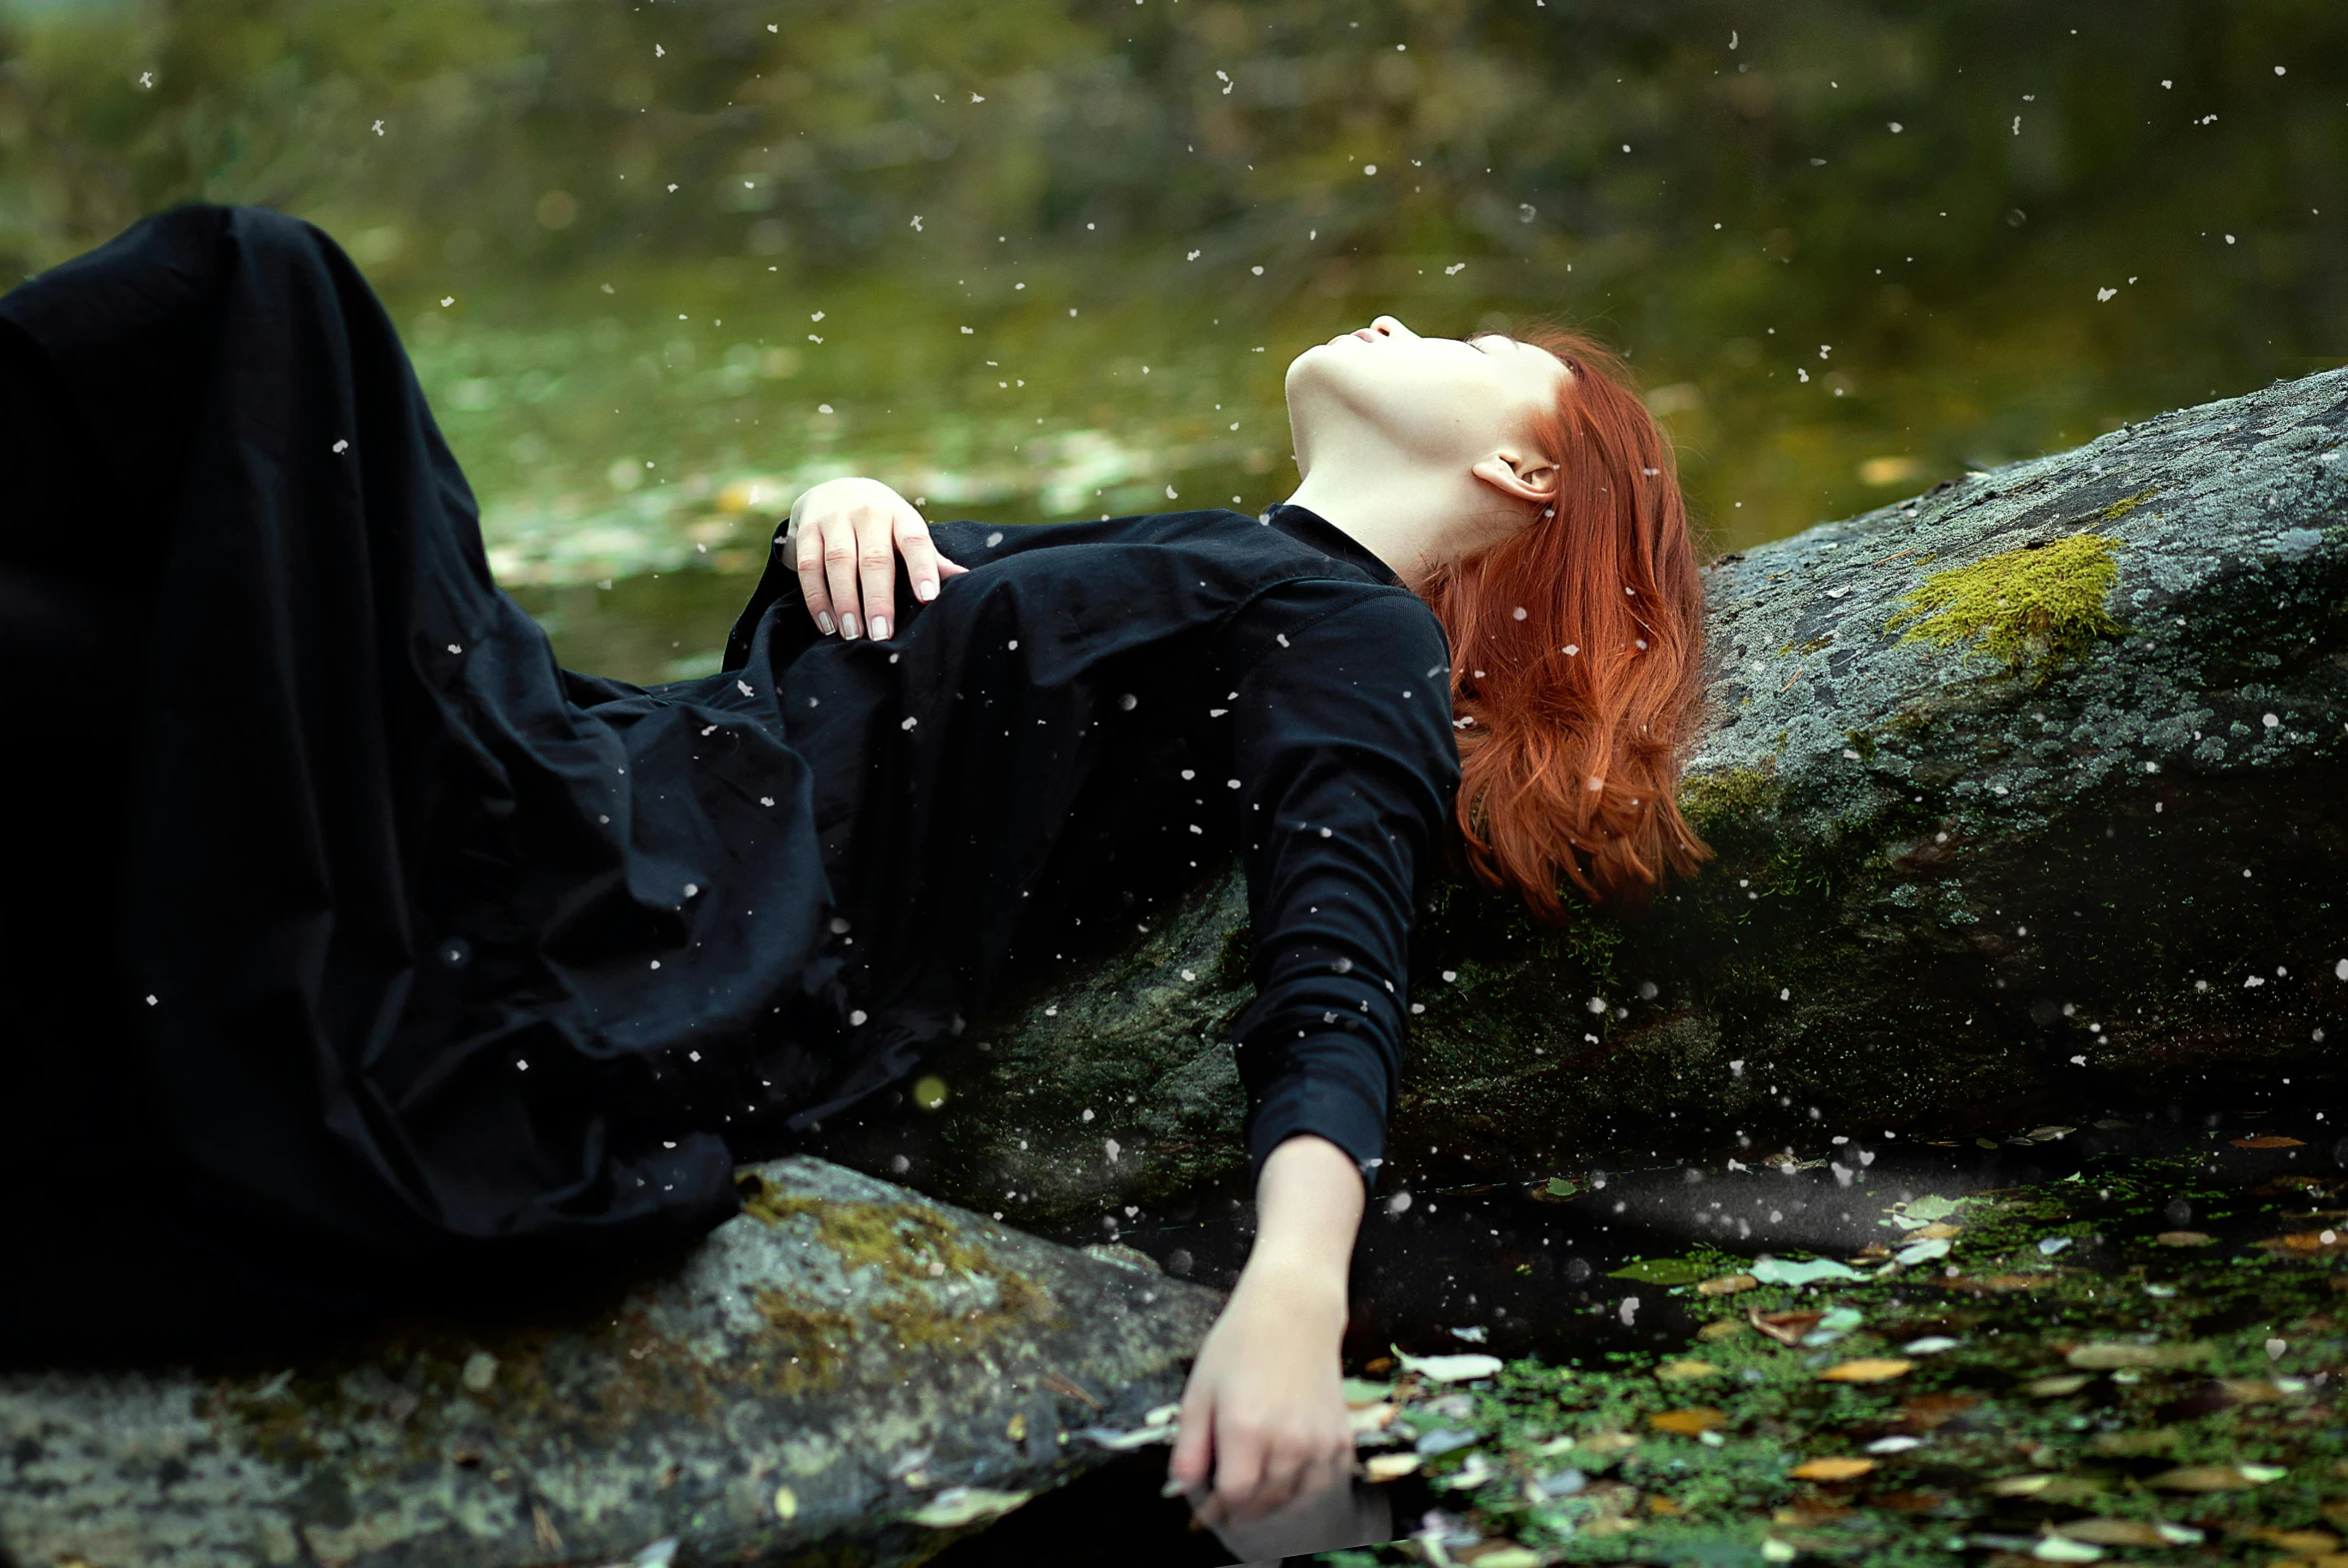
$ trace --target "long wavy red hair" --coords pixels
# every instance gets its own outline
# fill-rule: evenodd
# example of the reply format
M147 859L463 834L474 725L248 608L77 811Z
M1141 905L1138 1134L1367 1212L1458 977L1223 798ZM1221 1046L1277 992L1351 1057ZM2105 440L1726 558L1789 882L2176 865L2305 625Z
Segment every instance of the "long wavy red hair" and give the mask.
M1709 854L1679 812L1676 797L1682 761L1695 736L1701 688L1702 590L1670 443L1646 409L1621 358L1582 334L1542 324L1515 334L1557 356L1571 371L1557 403L1528 434L1562 472L1553 511L1480 552L1440 567L1416 587L1446 629L1453 653L1451 685L1462 774L1455 809L1470 870L1487 885L1515 889L1537 919L1565 923L1567 883L1600 909L1624 912L1643 906L1667 873L1687 874Z

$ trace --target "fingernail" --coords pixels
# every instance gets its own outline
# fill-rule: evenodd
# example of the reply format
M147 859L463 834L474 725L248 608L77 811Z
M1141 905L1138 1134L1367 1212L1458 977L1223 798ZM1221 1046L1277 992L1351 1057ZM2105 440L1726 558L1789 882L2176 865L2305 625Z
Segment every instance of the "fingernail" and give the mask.
M922 580L915 585L915 591L918 599L925 602L935 599L938 593L938 585L932 580Z
M819 612L816 619L822 633L828 637L834 632L836 623L832 615L828 612Z
M851 613L843 613L841 620L841 634L845 640L854 640L859 636L857 618Z
M887 640L890 634L889 623L886 617L874 617L870 626L870 634L874 640Z
M1187 1490L1187 1485L1182 1480L1170 1478L1162 1488L1161 1497L1170 1498L1181 1495Z

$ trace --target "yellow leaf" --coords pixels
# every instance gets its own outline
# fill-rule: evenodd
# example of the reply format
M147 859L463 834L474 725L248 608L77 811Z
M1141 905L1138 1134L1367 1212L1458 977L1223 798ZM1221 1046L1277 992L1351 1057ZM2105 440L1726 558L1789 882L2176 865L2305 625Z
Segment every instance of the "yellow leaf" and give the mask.
M2171 1230L2158 1233L2154 1239L2161 1245L2174 1247L2197 1247L2211 1244L2215 1238L2207 1233L2190 1230Z
M2180 1466L2151 1477L2147 1484L2162 1489L2192 1492L2209 1492L2247 1490L2260 1484L2232 1465L2190 1465Z
M2074 1346L2065 1356L2070 1366L2089 1371L2122 1368L2161 1368L2191 1365L2204 1360L2210 1351L2206 1344L2195 1342L2160 1345L2097 1342Z
M1851 1479L1865 1474L1876 1468L1875 1460L1854 1457L1823 1457L1807 1461L1792 1468L1789 1473L1793 1478L1817 1481L1837 1481Z
M2046 1489L2057 1477L2044 1474L2030 1474L2000 1478L1991 1483L1984 1489L1992 1495L2009 1497L2034 1495Z
M1696 1288L1700 1295L1713 1296L1737 1293L1754 1288L1759 1284L1755 1275L1739 1272L1701 1281Z
M1666 1382L1675 1382L1704 1379L1717 1375L1719 1369L1711 1363L1695 1359L1676 1359L1665 1363L1656 1369L1657 1378Z
M2086 1374L2067 1374L2038 1378L2023 1385L2024 1392L2034 1397L2058 1397L2074 1393L2087 1384L2091 1379Z
M1851 1383L1884 1381L1904 1375L1913 1367L1913 1361L1902 1359L1861 1358L1841 1363L1819 1373L1819 1379Z
M2067 1538L2097 1545L2163 1547L2171 1544L2154 1525L2140 1521L2096 1517L2076 1520L2055 1527L2057 1533Z
M1726 1425L1729 1418L1720 1410L1709 1407L1690 1407L1655 1414L1649 1418L1650 1425L1659 1430L1682 1435L1692 1436Z
M1377 1454L1364 1461L1365 1478L1374 1484L1391 1481L1416 1471L1423 1462L1423 1456L1415 1453Z

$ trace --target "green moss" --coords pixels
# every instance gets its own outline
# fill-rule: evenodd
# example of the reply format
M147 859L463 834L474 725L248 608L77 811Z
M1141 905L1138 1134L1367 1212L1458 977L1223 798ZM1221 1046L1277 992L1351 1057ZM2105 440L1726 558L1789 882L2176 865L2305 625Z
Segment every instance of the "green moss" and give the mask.
M2116 521L2159 494L2157 487L2148 489L2116 501L2102 510L2098 515L2102 521Z
M881 1275L882 1289L864 1310L865 1317L889 1331L899 1346L960 1344L990 1338L1011 1327L1053 1321L1060 1311L1045 1287L1005 1267L987 1249L970 1241L934 1209L916 1202L845 1202L804 1197L786 1192L755 1171L737 1177L746 1212L773 1226L801 1216L813 1219L817 1240L835 1252L848 1270L872 1267ZM849 1321L815 1323L788 1298L759 1299L762 1313L794 1339L856 1331ZM931 1282L951 1278L993 1282L995 1298L992 1306L957 1307L934 1291Z
M777 1370L772 1385L776 1392L789 1395L830 1382L843 1360L846 1345L857 1336L857 1324L845 1314L811 1307L783 1292L763 1288L753 1294L754 1304L773 1329L774 1338L769 1350Z
M2040 685L2064 663L2082 657L2097 637L2117 637L2127 631L2106 612L2105 604L2116 577L2117 540L2083 532L2039 546L2006 552L1929 576L1885 626L1886 632L1904 629L1902 642L1923 642L1942 649L1970 642L1972 651L2001 662L2013 675L2031 674Z
M1777 807L1783 788L1771 773L1749 768L1686 776L1681 783L1678 806L1697 836L1707 836L1720 826L1756 816Z

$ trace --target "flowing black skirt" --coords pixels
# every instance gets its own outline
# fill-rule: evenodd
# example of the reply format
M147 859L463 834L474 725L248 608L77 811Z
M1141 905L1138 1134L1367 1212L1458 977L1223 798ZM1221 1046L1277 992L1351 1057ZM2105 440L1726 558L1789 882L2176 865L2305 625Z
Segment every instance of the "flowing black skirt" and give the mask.
M222 1323L262 1329L590 1274L691 1238L736 1209L723 1121L801 1102L832 1072L841 998L826 933L831 900L809 813L809 773L763 693L715 681L649 692L560 670L540 630L492 584L471 499L381 306L341 250L311 225L259 210L183 207L0 298L0 675L9 705L0 790L14 931L0 960L0 1240L12 1279L0 1296L0 1345L39 1349L67 1332L207 1335ZM764 1041L702 1064L697 1040Z

